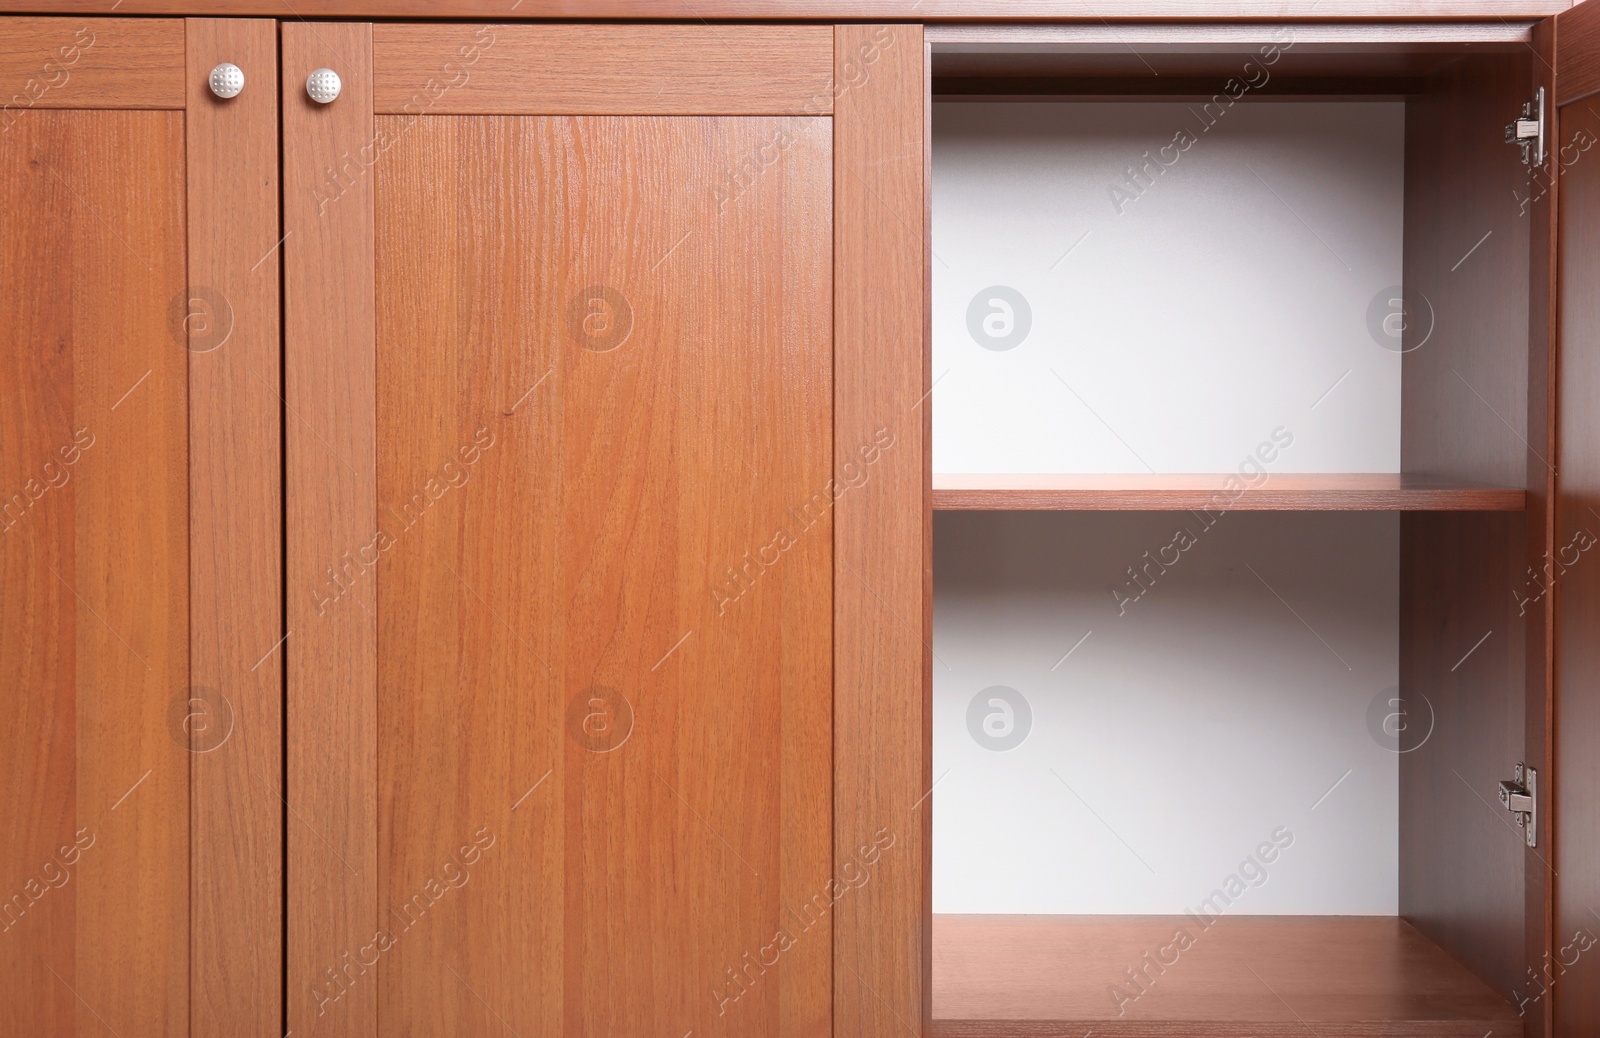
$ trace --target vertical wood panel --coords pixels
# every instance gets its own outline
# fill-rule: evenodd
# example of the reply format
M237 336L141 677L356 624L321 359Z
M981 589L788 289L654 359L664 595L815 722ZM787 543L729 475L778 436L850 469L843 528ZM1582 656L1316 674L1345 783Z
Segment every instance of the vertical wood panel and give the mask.
M280 398L277 25L270 20L188 19L187 24L188 289L187 324L190 403L191 744L192 748L192 1036L281 1036L282 932L282 691ZM231 100L217 99L208 88L209 71L224 60L244 69L247 89Z
M65 176L75 203L71 213L75 427L106 430L83 456L75 487L78 706L77 713L78 826L96 829L96 845L84 855L76 886L78 1031L87 1035L106 1023L124 1035L183 1035L188 1027L189 753L172 731L173 705L183 701L188 683L187 356L173 339L168 305L184 290L184 120L180 114L144 112L74 112Z
M1556 270L1556 215L1563 179L1547 168L1529 179L1530 187L1545 186L1529 207L1529 368L1527 418L1527 453L1526 574L1548 585L1545 569L1554 550L1556 477L1560 463L1555 428L1556 359L1555 340ZM1555 594L1547 593L1524 616L1525 655L1524 760L1558 788L1562 780L1553 770L1553 718ZM1540 818L1542 848L1524 850L1525 891L1524 902L1523 978L1526 982L1540 976L1550 956L1555 892L1551 848L1558 842L1555 813L1546 812L1550 817ZM1548 101L1556 96L1555 58L1557 20L1547 19L1535 25L1533 48L1536 57L1527 86L1530 98L1542 86ZM1554 1032L1555 999L1545 995L1523 1014L1526 1038L1541 1038ZM1559 139L1560 113L1550 105L1548 131L1553 141Z
M287 737L288 1022L295 1034L356 1038L377 1033L374 945L379 926L376 779L376 586L371 567L376 521L373 157L370 25L339 23L284 23L281 28L283 145L286 516ZM330 105L315 105L304 92L305 77L319 66L333 68L343 80L343 94Z
M1483 976L1505 997L1524 985L1525 847L1495 810L1497 785L1525 752L1525 613L1511 591L1532 599L1526 576L1527 527L1522 513L1406 513L1401 516L1400 682L1413 718L1433 717L1427 738L1400 755L1399 906L1404 918ZM1523 486L1531 473L1526 432L1529 357L1527 304L1501 290L1529 279L1529 216L1517 199L1527 195L1528 174L1517 153L1495 136L1475 131L1521 105L1534 57L1526 53L1465 58L1433 77L1406 104L1405 286L1417 304L1403 361L1402 469L1480 483Z
M507 1026L521 1034L820 1034L829 1028L828 911L803 932L786 913L829 891L829 695L830 125L763 118L380 118L379 131L397 141L379 172L379 499L392 543L379 569L382 905L422 904L386 962L380 1013L386 1030L467 1033ZM786 129L800 130L779 160L723 208L717 203L723 175ZM616 690L633 716L625 742L584 726L596 686ZM427 887L480 826L495 836L458 889ZM727 572L793 525L796 541L739 588ZM584 319L591 298L628 333L614 344ZM779 961L753 965L781 929L796 931ZM492 440L467 467L461 448Z
M1490 983L1503 999L1524 990L1525 872L1521 831L1507 828L1496 797L1497 786L1524 753L1524 622L1509 591L1524 584L1525 523L1521 514L1465 513L1404 513L1400 518L1400 687L1405 693L1409 719L1429 718L1429 735L1400 756L1399 914Z
M892 438L864 485L839 499L835 513L834 622L835 710L835 863L860 858L860 848L893 837L867 885L839 903L835 920L835 1035L878 1037L918 1030L929 1017L929 856L931 757L928 732L929 477L926 465L925 134L926 75L921 26L840 25L835 36L835 457L841 473L863 445Z
M712 432L679 433L680 448L696 445L706 466L724 481L722 507L750 485L746 545L736 549L737 532L721 541L741 553L774 541L780 528L792 535L795 501L815 503L831 477L834 500L843 490L831 468L834 454L833 317L833 119L802 118L726 121L730 163L748 154L752 144L794 134L798 139L755 189L722 209L724 263L743 268L741 242L760 243L766 273L752 271L721 286L714 307L736 310L744 299L759 298L777 342L718 380L713 365L726 362L717 352L705 351L697 394L683 390L685 408L720 416ZM771 827L777 855L776 890L768 887L773 934L758 934L757 960L781 930L798 942L780 958L775 1033L788 1038L830 1034L833 1027L833 918L807 923L802 908L835 882L867 883L870 866L860 862L845 876L833 850L833 573L834 517L829 514L798 533L802 543L787 549L775 586L747 593L739 604L715 604L711 615L723 623L681 679L690 686L728 681L749 691L777 688L778 769L776 822L771 814L745 809L731 819L734 826ZM710 445L738 430L755 445L748 460L730 462ZM683 755L684 766L723 748L731 733L708 722L700 749ZM686 585L700 573L699 532L691 528L682 541ZM718 524L713 502L691 485L684 488L685 502L699 500L702 524ZM751 762L745 780L754 785L772 763ZM760 732L773 722L757 713L746 722ZM736 1018L725 1023L723 1034L742 1034ZM724 399L740 403L723 419ZM711 582L726 576L726 565L710 573ZM726 659L738 659L739 671L724 670ZM739 336L724 324L721 334Z
M1558 884L1553 935L1555 959L1542 983L1554 983L1555 1035L1568 1038L1600 1032L1600 953L1592 944L1600 934L1600 767L1600 560L1596 540L1600 533L1600 373L1600 161L1592 151L1572 164L1562 179L1559 219L1558 495L1556 499L1555 670L1556 692L1554 734L1557 774L1551 799L1558 810L1553 855ZM1561 109L1561 140L1570 142L1577 133L1600 141L1600 118L1589 101Z
M559 197L527 189L550 182L552 157L503 120L378 118L379 133L396 142L379 174L379 337L384 346L378 393L380 527L392 538L381 565L380 716L381 900L397 941L384 975L381 1014L386 1026L413 1033L493 1033L501 1019L524 1036L562 1033L561 757L565 740L559 681L561 597L554 595L558 547L542 528L560 505L548 475L561 457L559 381L551 371L562 330L560 308L538 303L553 294L550 258L566 211Z
M12 127L0 157L8 217L0 238L0 303L6 335L0 346L1 484L0 574L3 578L0 666L12 718L0 755L0 831L0 1030L7 1034L70 1035L113 1029L126 1036L180 1035L186 1030L188 985L188 754L173 733L171 709L187 685L187 498L184 358L169 332L168 301L181 294L184 274L183 117L165 112L41 111Z
M1542 279L1535 277L1535 331L1549 333L1551 378L1542 387L1555 399L1548 412L1559 475L1542 499L1549 522L1550 573L1559 574L1549 598L1550 655L1544 659L1553 685L1550 732L1553 782L1547 786L1551 838L1545 850L1553 865L1553 897L1539 899L1549 911L1547 954L1528 978L1542 989L1544 1032L1563 1038L1580 1038L1600 1031L1600 959L1591 943L1600 935L1600 869L1596 865L1600 826L1596 820L1597 754L1600 750L1600 692L1596 680L1596 627L1600 620L1600 576L1593 548L1573 559L1573 547L1600 533L1600 467L1597 462L1594 416L1600 388L1596 335L1600 330L1600 302L1595 289L1600 252L1596 213L1600 210L1600 166L1596 151L1570 147L1580 134L1600 134L1593 91L1600 87L1600 7L1585 6L1540 24L1535 35L1541 55L1556 67L1537 71L1559 106L1551 113L1552 168L1565 168L1534 215Z
M567 1029L573 1035L676 1032L680 1021L704 1035L814 1035L828 1028L827 918L775 946L777 932L797 929L787 912L828 887L828 508L830 145L826 120L806 123L781 159L724 207L715 190L726 170L794 124L764 119L574 119L572 150L614 155L620 169L568 167L574 182L560 299L578 298L587 285L607 283L629 299L633 315L631 341L601 353L569 330L562 342L562 597L570 604L561 665L567 697L598 685L615 688L634 704L634 735L616 751L596 754L570 738L565 748ZM734 591L727 571L763 554L760 570ZM764 554L781 529L794 543Z
M0 241L0 323L8 332L0 342L0 549L0 685L13 720L0 730L0 880L0 1033L71 1035L76 1002L66 984L76 984L74 898L68 888L55 888L61 874L76 874L77 851L58 859L58 848L71 847L76 826L74 618L79 607L68 587L75 584L73 500L76 492L66 458L74 455L72 268L63 230L70 226L71 196L64 181L70 115L54 114L14 126L0 151L0 208L8 215Z

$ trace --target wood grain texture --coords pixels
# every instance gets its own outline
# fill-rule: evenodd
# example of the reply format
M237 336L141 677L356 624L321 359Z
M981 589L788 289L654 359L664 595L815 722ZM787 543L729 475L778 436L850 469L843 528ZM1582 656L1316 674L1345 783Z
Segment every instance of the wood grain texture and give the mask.
M935 915L933 1038L1040 1038L1082 1034L1214 1038L1244 1034L1273 1038L1303 1035L1483 1038L1484 1034L1521 1035L1521 1026L1511 1005L1401 919L1386 917L1222 916L1206 926L1194 916L1025 916ZM1186 948L1174 942L1179 930L1189 937Z
M187 24L188 301L185 308L189 369L191 654L192 716L191 812L192 918L191 1036L280 1038L281 1019L283 902L282 701L282 508L279 271L277 25L271 20L191 19ZM246 70L247 90L224 102L208 90L209 71L222 60Z
M1184 25L930 25L930 39L934 39L935 94L1010 93L1103 95L1107 93L1210 97L1222 92L1231 79L1249 78L1253 97L1324 93L1407 93L1408 82L1434 73L1466 56L1495 51L1526 53L1532 22L1500 20L1488 23L1389 23Z
M894 20L913 14L921 22L1016 21L1057 22L1156 19L1236 20L1243 19L1349 19L1448 20L1538 17L1572 9L1572 0L1120 0L1092 0L1081 4L1050 0L923 0L911 13L901 0L572 0L522 0L511 16L521 19L745 20ZM302 0L293 6L298 17L486 19L509 17L502 0ZM285 13L280 0L122 0L121 14L278 15ZM0 0L0 12L97 13L104 9L98 0Z
M0 134L31 109L69 108L92 109L182 109L185 105L185 27L181 19L154 19L89 17L0 17ZM84 14L102 14L105 7Z
M1503 286L1527 284L1529 239L1528 176L1516 150L1493 134L1472 132L1479 125L1521 105L1534 57L1525 50L1521 54L1476 56L1462 60L1429 81L1424 92L1408 102L1406 120L1405 240L1403 278L1406 288L1420 295L1405 331L1401 410L1402 470L1448 480L1512 487L1524 487L1529 473L1526 441L1528 368L1527 304L1520 293L1506 293Z
M1251 488L1235 474L1081 475L1022 474L936 474L933 478L933 508L939 510L1179 510L1210 508L1215 511L1270 510L1481 510L1520 511L1526 494L1520 487L1496 487L1423 476L1379 473L1275 473L1259 487Z
M4 743L3 903L0 907L0 1017L8 1034L88 1035L110 1027L125 1035L176 1036L188 1031L188 753L179 735L188 676L186 359L169 332L168 301L182 295L184 272L183 119L165 112L41 111L14 126L0 156L8 217L0 243L0 307L8 333L3 347L5 435L0 450L5 492L0 550L6 615L0 634L6 693L16 718Z
M381 1019L403 1033L493 1033L500 1019L523 1036L560 1034L563 1027L564 717L561 674L564 598L556 592L562 554L553 521L560 506L562 394L557 371L564 309L549 304L557 274L543 249L565 240L566 198L540 189L559 180L552 168L551 142L520 120L378 118L379 133L397 140L378 174L378 330L383 349L378 394L380 528L386 536L379 591L381 905L398 944L383 967Z
M376 520L374 253L373 130L370 26L350 23L286 23L281 26L282 101L286 500L287 750L287 1002L289 1028L297 1034L357 1038L377 1034L377 996L371 948L380 923L378 900L376 768L376 593L371 567ZM316 105L304 92L306 76L320 66L336 70L344 88L336 104Z
M923 458L923 607L921 622L924 647L922 681L924 696L922 745L928 757L926 777L931 777L934 722L932 706L933 672L932 648L934 613L933 590L934 555L933 460L932 452L933 432L931 395L934 387L932 360L933 295L931 272L934 259L932 245L933 201L932 146L934 107L931 102L933 89L932 52L924 40L923 168L924 220L924 301L923 315L924 337L922 430ZM918 1035L927 1036L932 1022L932 804L932 783L925 796L930 797L923 820L922 843L928 850L924 857L921 945L921 974L922 1016L918 1026Z
M1557 351L1555 342L1557 297L1556 220L1563 176L1550 177L1548 167L1540 178L1528 173L1529 271L1527 434L1529 442L1524 462L1529 493L1524 578L1542 574L1557 549L1555 541L1557 439L1556 434ZM1524 664L1523 759L1542 774L1554 776L1554 594L1546 593L1524 616L1525 659ZM1555 810L1546 810L1544 849L1524 849L1524 928L1522 978L1526 982L1539 977L1553 954L1555 883L1550 848L1560 821ZM1556 97L1555 54L1558 20L1550 18L1536 24L1527 96L1542 86L1548 98ZM1524 1010L1528 1038L1554 1034L1556 1001L1546 995ZM1549 113L1551 140L1560 140L1560 108ZM1525 983L1513 991L1520 1007L1533 985Z
M1556 106L1564 106L1589 97L1600 91L1600 8L1585 7L1580 4L1569 12L1561 15L1558 26L1554 26L1554 67L1558 74L1554 76L1555 84L1552 93Z
M827 119L812 123L745 193L721 206L714 190L728 169L789 124L785 119L644 117L379 118L378 130L398 140L378 170L379 500L386 550L378 569L381 902L397 942L381 967L380 1020L393 1033L643 1034L816 1035L830 1030L831 722L831 143ZM477 835L486 845L470 864L460 849Z
M385 114L627 114L824 115L832 112L833 33L828 26L461 25L379 24L373 30L376 111Z
M76 141L64 175L80 207L71 220L74 257L72 310L78 343L73 390L78 426L105 416L104 446L84 452L74 491L79 699L77 790L80 827L97 808L105 810L102 843L84 856L75 889L79 946L77 972L79 1033L98 1031L98 1016L123 1034L182 1035L188 1030L189 754L174 733L173 708L185 699L188 682L187 359L170 330L170 301L182 292L185 244L182 115L150 112L77 112Z
M56 487L77 449L74 444L72 256L62 232L70 228L73 200L63 180L72 118L54 113L15 127L0 154L0 205L6 213L28 216L6 222L0 237L0 323L9 330L0 347L0 495L0 684L15 722L0 729L0 865L0 1031L10 1034L73 1034L75 1001L68 987L49 975L56 968L69 985L76 978L74 899L50 883L78 861L79 851L57 859L58 848L71 848L78 825L74 764L77 685L74 622L80 607L69 588L76 585L73 489L69 481Z
M1399 679L1408 723L1418 724L1399 763L1399 910L1402 917L1509 997L1526 990L1524 934L1539 923L1526 917L1523 837L1497 800L1498 783L1524 755L1524 619L1512 594L1529 595L1526 573L1519 571L1527 538L1524 516L1501 513L1407 513L1400 524Z
M1600 770L1600 642L1600 569L1591 552L1600 537L1600 408L1600 356L1595 347L1600 321L1600 167L1583 157L1563 175L1559 205L1558 381L1557 412L1558 492L1555 503L1556 553L1553 561L1555 706L1554 869L1557 876L1552 960L1536 973L1535 992L1553 988L1555 1035L1570 1038L1600 1032L1600 957L1593 954L1600 924ZM1589 102L1562 108L1560 126L1564 141L1580 132L1600 141L1600 117Z
M1541 592L1525 570L1529 539L1538 529L1520 516L1480 514L1406 514L1401 522L1400 683L1411 717L1433 716L1428 737L1400 758L1399 904L1401 916L1508 996L1525 988L1526 938L1542 929L1526 908L1527 850L1497 801L1497 785L1529 751L1526 705L1543 697L1543 685L1526 680L1527 620L1540 609ZM1535 58L1527 53L1468 57L1431 79L1407 107L1404 283L1416 303L1402 358L1402 468L1455 479L1520 486L1537 479L1550 455L1530 427L1528 310L1518 288L1529 280L1528 174L1515 151L1479 128L1521 105Z
M1524 44L1531 41L1532 23L1495 20L1480 22L1428 23L1336 22L1286 25L1282 22L1177 25L1137 24L1114 27L1098 21L1062 25L946 24L927 26L924 34L936 57L958 52L993 53L1016 51L1090 54L1131 47L1170 48L1189 53L1222 52L1252 57L1261 45L1283 44L1286 32L1291 32L1295 50L1320 50L1352 56L1379 51L1406 53L1437 50L1458 51L1461 45Z
M931 588L927 470L926 167L926 58L920 26L840 25L834 38L840 91L835 103L835 478L861 485L839 500L835 513L834 606L834 855L837 863L858 859L862 847L892 838L869 884L840 904L835 919L834 974L836 1037L875 1038L915 1030L927 1017L931 748L927 726L930 692L926 635ZM863 469L861 452L875 445L881 456Z
M1138 78L1126 75L1018 77L1014 76L941 76L934 80L933 93L934 100L988 101L993 102L1085 99L1089 100L1150 99L1203 102L1212 99L1226 77L1173 77L1163 74L1158 78ZM1251 95L1257 101L1332 100L1401 101L1425 88L1421 77L1361 76L1326 76L1292 77L1280 74Z

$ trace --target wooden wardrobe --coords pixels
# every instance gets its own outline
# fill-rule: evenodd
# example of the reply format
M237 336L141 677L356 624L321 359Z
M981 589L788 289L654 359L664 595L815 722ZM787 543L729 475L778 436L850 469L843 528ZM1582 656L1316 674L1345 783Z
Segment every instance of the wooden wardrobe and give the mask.
M1597 259L1600 9L1566 1L1136 0L1094 12L1054 0L684 0L302 0L0 0L0 694L13 717L0 736L0 1036L655 1036L1460 1035L1586 1035L1600 1027L1596 648L1600 572L1582 544L1596 517ZM998 572L1014 520L1097 551L1089 523L1186 510L1270 522L1349 512L1398 514L1398 699L1426 695L1449 734L1398 760L1394 913L1239 914L1122 1007L1106 995L1169 921L1128 912L942 912L940 846L985 847L983 828L937 830L934 807L989 794L940 762L946 741L983 737L939 704L985 692L945 673L935 622L935 570ZM944 111L981 103L1000 127L1044 105L1207 104L1287 32L1295 43L1241 105L1373 101L1403 106L1403 282L1435 306L1443 348L1401 349L1394 471L1278 471L1242 492L1208 471L939 468L941 422L964 406L932 359L947 347L998 366L1048 339L983 340L1002 324L961 324L983 256L942 244ZM1501 631L1467 674L1450 669L1480 627ZM1003 252L1055 247L1025 215ZM1469 282L1447 277L1483 229L1492 233ZM1036 144L1074 153L1073 135L1024 125ZM1159 733L1125 726L1101 743L1136 748ZM1463 405L1463 371L1492 398ZM1056 580L1049 546L1027 579ZM1025 424L1026 386L1001 405Z

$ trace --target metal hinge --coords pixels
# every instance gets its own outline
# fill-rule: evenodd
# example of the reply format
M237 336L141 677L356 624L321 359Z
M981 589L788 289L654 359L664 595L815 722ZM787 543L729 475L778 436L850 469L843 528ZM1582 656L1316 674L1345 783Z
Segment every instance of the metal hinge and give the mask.
M1505 142L1518 144L1521 148L1523 164L1536 168L1543 166L1545 158L1545 88L1540 86L1534 100L1522 104L1521 117L1505 126Z
M1528 847L1536 847L1537 805L1537 772L1520 762L1515 767L1513 780L1499 782L1499 800L1514 816L1518 825L1525 829L1525 840Z

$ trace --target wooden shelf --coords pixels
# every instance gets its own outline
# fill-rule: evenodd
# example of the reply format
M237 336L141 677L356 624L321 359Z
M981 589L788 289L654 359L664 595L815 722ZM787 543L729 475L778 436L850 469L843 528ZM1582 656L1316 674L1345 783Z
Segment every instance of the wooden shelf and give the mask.
M1256 488L1243 487L1240 476L1227 474L934 474L933 479L934 510L1207 510L1211 511L1272 510L1326 511L1349 510L1386 511L1517 511L1525 508L1526 493L1522 488L1484 485L1413 474L1373 473L1272 473Z
M1522 1024L1511 1004L1404 921L1393 917L1223 916L1206 929L1192 916L1073 916L934 915L931 1038L1078 1038L1089 1030L1098 1038L1119 1036L1297 1038L1310 1034L1348 1038L1417 1036L1476 1038L1522 1035ZM1146 969L1145 993L1139 996L1126 971ZM1193 939L1188 949L1174 949L1174 935L1181 928ZM1129 997L1119 1004L1113 985Z

